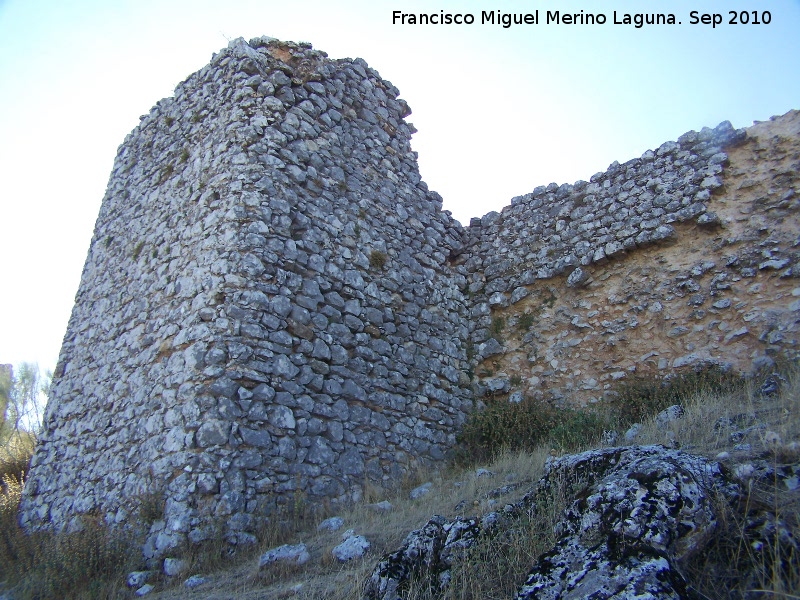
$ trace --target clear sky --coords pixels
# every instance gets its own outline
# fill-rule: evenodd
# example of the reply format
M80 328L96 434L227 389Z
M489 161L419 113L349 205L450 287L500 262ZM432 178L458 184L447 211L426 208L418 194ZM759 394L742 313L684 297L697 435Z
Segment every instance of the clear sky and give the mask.
M424 180L444 197L444 207L464 224L543 184L587 180L615 160L624 162L687 131L729 120L738 128L800 106L800 0L461 0L251 0L0 0L0 258L0 363L38 362L42 368L54 368L115 152L139 118L189 74L203 67L230 38L266 36L311 43L334 58L360 56L398 87L414 112L409 118L419 130L412 141ZM393 25L392 11L411 13L470 13L476 17L474 25ZM546 11L604 13L606 25L546 25ZM510 26L481 24L481 12L532 13L539 8L540 24ZM615 10L619 21L625 13L673 13L680 24L640 27L613 23ZM759 11L770 11L770 24L729 24L729 11ZM723 23L717 26L690 23L692 11L721 14Z

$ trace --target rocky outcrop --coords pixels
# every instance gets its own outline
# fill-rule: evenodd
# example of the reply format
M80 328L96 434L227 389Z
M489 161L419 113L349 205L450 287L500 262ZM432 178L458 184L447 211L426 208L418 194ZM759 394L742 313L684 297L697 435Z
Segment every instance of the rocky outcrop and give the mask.
M634 446L595 450L550 460L543 478L519 501L480 518L433 517L425 526L409 534L401 548L380 560L364 586L363 600L400 600L411 579L424 580L426 589L442 591L449 583L452 566L482 538L495 535L522 515L546 506L548 491L569 481L578 492L555 526L560 539L556 546L539 558L516 596L517 600L600 598L659 598L690 599L699 597L684 575L688 562L712 544L727 510L748 496L747 488L757 485L788 487L795 484L797 466L770 467L760 462L759 473L752 465L745 478L735 476L724 464L661 446ZM790 529L770 515L770 507L761 507L747 515L744 541L760 549L778 534L791 537Z
M624 598L636 595L648 598L689 598L686 582L681 574L682 565L704 546L714 533L718 518L715 504L722 498L730 502L738 495L739 488L726 477L718 464L682 452L655 447L634 448L625 450L609 449L562 459L554 463L548 473L549 478L574 475L589 482L587 487L565 512L557 527L561 540L558 545L539 559L518 595L518 599Z

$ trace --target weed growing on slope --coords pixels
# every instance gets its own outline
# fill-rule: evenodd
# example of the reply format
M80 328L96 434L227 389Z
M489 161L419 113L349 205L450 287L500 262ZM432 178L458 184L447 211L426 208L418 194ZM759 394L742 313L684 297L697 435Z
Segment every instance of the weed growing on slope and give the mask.
M87 516L69 533L56 534L50 531L24 532L16 520L25 477L19 466L26 470L30 455L15 461L0 461L2 480L0 487L0 582L15 600L58 598L118 598L126 597L120 584L125 568L134 566L140 544L118 531L112 531L99 519Z
M502 400L490 403L485 410L470 415L459 436L461 454L473 460L487 460L504 450L521 451L530 451L542 445L562 451L576 450L598 440L610 422L602 415L592 411L553 406L527 397L518 403L510 403Z
M705 364L697 368L689 368L677 371L668 377L663 377L655 373L635 374L619 382L610 395L614 398L607 403L608 409L614 416L622 427L642 421L672 405L679 404L696 395L709 393L722 394L736 390L744 385L744 379L737 373L726 370L716 364Z

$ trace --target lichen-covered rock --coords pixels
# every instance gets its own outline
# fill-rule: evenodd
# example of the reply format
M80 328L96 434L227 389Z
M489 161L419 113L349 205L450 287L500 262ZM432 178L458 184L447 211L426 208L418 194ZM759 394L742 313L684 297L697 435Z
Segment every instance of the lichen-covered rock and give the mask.
M599 450L555 460L550 464L547 477L571 475L587 481L586 488L565 512L557 527L562 537L557 546L540 558L517 596L518 600L528 599L629 598L629 597L690 599L679 567L705 545L714 533L718 518L715 503L719 494L732 499L738 492L738 487L728 481L717 463L681 452L660 447L633 447Z
M527 512L535 512L538 504L554 488L566 481L581 484L578 497L565 511L556 527L562 537L558 544L539 559L518 594L517 599L644 598L691 598L680 570L686 561L705 546L714 534L718 518L716 502L721 498L733 501L740 492L739 486L727 477L718 463L662 446L609 448L549 459L544 476L523 498L500 512L489 513L482 518L457 518L451 521L436 515L422 528L409 534L401 548L382 558L365 584L363 600L399 600L410 578L424 575L431 590L442 590L449 582L451 569L457 559L482 536L493 535L505 524Z
M478 519L457 519L451 522L444 517L438 515L431 518L425 526L408 534L400 549L386 556L379 562L366 582L362 598L366 600L399 600L401 591L411 577L424 571L430 579L429 584L434 591L442 588L449 580L449 571L454 553L468 548L481 533L481 525Z

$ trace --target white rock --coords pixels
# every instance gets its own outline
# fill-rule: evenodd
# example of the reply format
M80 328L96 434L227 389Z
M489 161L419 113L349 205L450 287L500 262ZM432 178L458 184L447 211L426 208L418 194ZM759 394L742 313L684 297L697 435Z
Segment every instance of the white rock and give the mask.
M601 438L602 443L609 446L614 446L617 442L619 437L616 431L611 430L609 431L603 431Z
M664 428L671 423L683 417L685 412L682 406L676 404L669 407L660 412L656 417L656 423L660 428Z
M352 535L340 544L333 548L332 553L339 561L343 562L362 557L369 548L370 544L365 537L361 536Z
M283 545L272 549L263 554L260 558L259 567L263 567L273 562L282 561L292 562L298 565L305 564L311 558L305 545L301 543L296 545Z
M180 574L188 568L188 563L184 560L172 558L165 558L163 565L163 570L166 575L172 577Z
M193 589L208 582L207 579L199 575L192 575L184 582L184 586L190 589Z
M640 431L642 426L638 423L634 423L625 433L625 440L630 443L637 437Z
M432 482L428 482L421 485L411 490L410 495L410 499L417 499L427 494L431 491Z
M321 522L317 528L318 531L326 530L331 532L336 531L342 527L345 521L340 517L336 516L335 517L331 517Z
M154 586L150 584L146 584L138 589L135 593L135 595L141 597L146 595L153 591L154 587Z
M135 571L128 574L126 580L128 587L133 588L138 588L145 584L146 582L153 573L150 571Z

